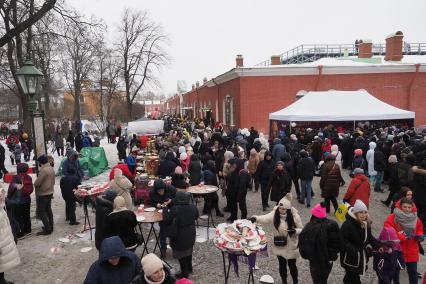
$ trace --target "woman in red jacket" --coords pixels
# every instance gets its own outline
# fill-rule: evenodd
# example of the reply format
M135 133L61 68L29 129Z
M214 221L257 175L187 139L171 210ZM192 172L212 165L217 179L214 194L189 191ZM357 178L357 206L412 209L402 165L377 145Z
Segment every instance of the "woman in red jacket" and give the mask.
M389 215L384 225L387 226L393 227L397 232L398 237L401 242L401 246L406 263L407 270L409 277L409 283L414 284L418 283L417 268L417 263L419 260L419 242L422 242L424 238L423 225L422 223L413 210L413 201L404 197L400 202L400 208L395 208L394 213Z
M353 207L357 199L361 200L369 209L370 186L369 179L364 175L364 170L360 168L356 168L353 172L354 176L343 199L344 202L347 202Z

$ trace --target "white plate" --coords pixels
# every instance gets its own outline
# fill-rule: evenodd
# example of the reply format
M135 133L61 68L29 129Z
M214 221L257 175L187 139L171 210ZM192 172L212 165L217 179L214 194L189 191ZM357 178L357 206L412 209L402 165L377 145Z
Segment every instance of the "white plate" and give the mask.
M71 241L67 238L60 238L59 241L63 243L68 243Z
M207 241L207 239L202 237L197 237L196 240L197 243L203 243Z
M199 217L200 219L207 220L208 219L208 215L203 215Z
M137 216L136 218L138 222L141 222L145 220L146 218L143 216Z
M88 252L92 250L92 247L84 247L79 251L83 253L84 253Z
M148 208L145 208L144 211L147 212L152 212L156 210L156 208L152 207Z

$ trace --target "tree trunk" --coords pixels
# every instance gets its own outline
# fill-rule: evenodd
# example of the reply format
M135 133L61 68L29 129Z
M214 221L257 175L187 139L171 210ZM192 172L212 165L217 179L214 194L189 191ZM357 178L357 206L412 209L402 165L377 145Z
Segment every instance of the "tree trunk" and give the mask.
M74 121L80 121L81 119L80 101L81 93L81 85L79 81L77 79L74 83L74 93L75 91L74 98Z
M129 100L127 100L127 104L128 116L128 121L132 121L133 119L133 105L131 101Z
M46 119L50 119L50 99L49 93L50 87L50 82L47 80L43 87L43 90L42 90L44 98L44 107L45 115Z

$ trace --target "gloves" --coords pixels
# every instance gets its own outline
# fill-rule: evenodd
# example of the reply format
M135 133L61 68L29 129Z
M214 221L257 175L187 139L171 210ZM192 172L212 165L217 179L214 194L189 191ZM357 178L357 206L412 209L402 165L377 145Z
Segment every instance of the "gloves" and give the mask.
M424 236L422 235L418 235L414 236L415 240L421 242L423 242L424 238Z
M256 222L256 216L255 218L254 216L249 219L252 223L254 223Z

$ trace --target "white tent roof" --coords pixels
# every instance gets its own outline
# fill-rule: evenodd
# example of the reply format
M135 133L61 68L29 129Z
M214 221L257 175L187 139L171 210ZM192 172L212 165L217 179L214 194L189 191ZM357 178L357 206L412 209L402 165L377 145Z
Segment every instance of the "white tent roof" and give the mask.
M337 91L332 90L320 92L308 92L301 98L284 109L269 114L269 119L287 121L351 121L374 120L414 119L416 113L394 107L376 98L364 90L352 91Z

